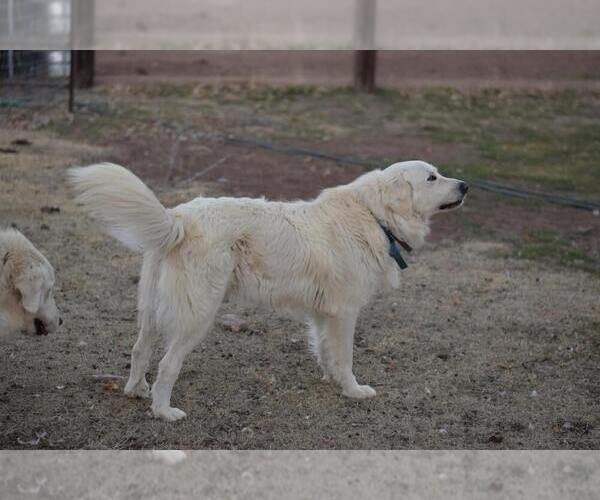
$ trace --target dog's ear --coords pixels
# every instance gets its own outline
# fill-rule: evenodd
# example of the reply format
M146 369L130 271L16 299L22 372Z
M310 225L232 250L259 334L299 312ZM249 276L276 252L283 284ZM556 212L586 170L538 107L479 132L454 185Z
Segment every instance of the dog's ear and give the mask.
M19 274L14 281L15 287L21 295L21 302L25 310L33 315L38 312L42 303L43 281L43 274L34 267L28 267Z
M361 202L371 210L376 217L383 219L396 215L409 214L412 210L412 187L406 179L402 176L394 176L386 175L384 171L377 170L361 176L354 184L357 188L357 193Z
M407 214L412 212L412 187L408 181L401 176L393 179L384 181L381 185L381 196L382 202L386 209L390 211L395 215Z

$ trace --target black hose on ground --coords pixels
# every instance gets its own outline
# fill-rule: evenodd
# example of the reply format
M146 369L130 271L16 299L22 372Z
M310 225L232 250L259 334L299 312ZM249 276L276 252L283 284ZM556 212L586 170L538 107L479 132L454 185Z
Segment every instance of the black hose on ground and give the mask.
M317 158L342 164L361 166L371 168L380 168L376 161L364 160L339 156L318 151L275 144L267 142L227 135L213 134L206 135L202 137L222 140L228 143L244 146L253 147L291 156L301 156ZM484 190L508 196L529 199L536 199L552 203L579 209L588 210L596 213L600 212L600 203L547 193L529 190L472 178L465 178L470 184Z
M193 131L192 135L196 138L220 141L236 145L256 148L291 156L299 156L310 157L342 164L360 166L367 168L383 168L388 165L378 165L378 161L344 157L311 149L299 148L257 140L218 133L206 133ZM551 203L574 208L591 211L595 214L600 214L600 203L586 200L529 190L482 180L474 178L464 178L470 184L484 190L507 196L545 201ZM180 128L172 123L164 122L163 126L181 132ZM96 109L98 113L105 114L106 110Z

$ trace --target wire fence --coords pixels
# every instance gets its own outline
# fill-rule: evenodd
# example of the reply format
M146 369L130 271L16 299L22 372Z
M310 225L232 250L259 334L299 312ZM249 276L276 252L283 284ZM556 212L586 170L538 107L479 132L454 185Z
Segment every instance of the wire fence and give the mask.
M23 102L44 102L55 93L63 93L68 84L70 69L70 51L66 50L36 51L18 50L1 50L0 55L0 97L3 101L18 99ZM71 26L71 0L0 0L0 31L9 41L15 37L34 41L40 37L51 37L59 41L65 48L69 45Z
M68 97L71 52L67 51L13 51L5 50L0 52L0 107L11 106L43 105L56 103L57 100L65 101Z
M6 50L0 52L0 76L3 80L3 84L20 83L33 79L39 83L52 84L60 84L62 79L63 80L69 76L70 66L70 51L16 51Z

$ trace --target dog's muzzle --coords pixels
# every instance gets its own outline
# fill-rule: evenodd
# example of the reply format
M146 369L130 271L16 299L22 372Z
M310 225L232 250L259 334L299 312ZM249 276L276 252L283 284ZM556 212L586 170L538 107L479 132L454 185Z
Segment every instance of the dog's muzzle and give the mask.
M461 182L458 187L458 189L461 195L459 199L453 202L446 204L440 205L440 210L446 210L450 209L455 208L461 205L468 191L469 187L465 182Z
M40 336L44 336L48 335L48 331L46 326L40 319L36 318L34 321L34 325L36 333L36 335Z

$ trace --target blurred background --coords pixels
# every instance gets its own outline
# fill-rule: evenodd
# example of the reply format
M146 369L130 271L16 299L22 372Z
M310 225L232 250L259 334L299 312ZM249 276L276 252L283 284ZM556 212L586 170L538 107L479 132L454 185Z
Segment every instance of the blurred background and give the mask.
M307 0L300 2L261 0L172 0L167 3L157 0L1 0L0 16L5 22L0 31L0 45L16 48L140 49L322 49L380 48L385 49L600 49L600 28L597 23L600 7L595 0L573 0L567 3L559 0L506 0L502 2L491 0L430 0L424 3L417 0L330 0L326 2ZM69 37L67 32L71 15L76 32Z

